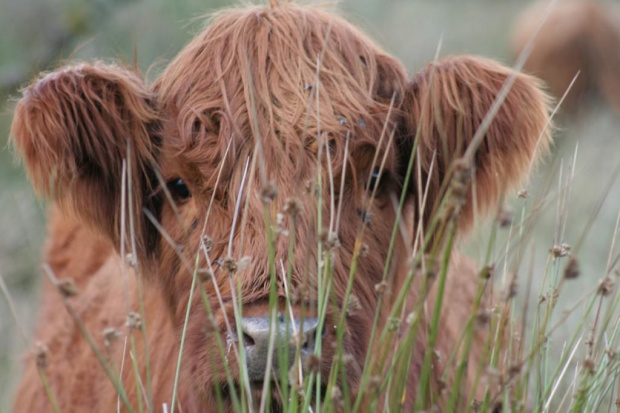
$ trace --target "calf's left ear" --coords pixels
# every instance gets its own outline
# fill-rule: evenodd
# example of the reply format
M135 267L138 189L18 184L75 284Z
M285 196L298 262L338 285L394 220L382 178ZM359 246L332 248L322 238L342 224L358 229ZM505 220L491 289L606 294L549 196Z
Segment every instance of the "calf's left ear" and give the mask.
M470 226L477 211L484 212L493 208L503 193L513 188L525 178L532 162L548 149L550 144L549 105L550 100L540 88L540 84L535 78L519 73L492 60L470 56L447 57L430 64L412 78L408 86L403 103L405 130L399 142L401 153L410 154L417 134L419 139L415 157L419 165L414 166L410 189L415 196L429 188L425 209L417 212L425 227L435 214L454 174L456 161L461 161L469 149L471 155L465 165L471 173L472 185L468 188L464 206L459 216L459 226L462 231ZM485 133L479 139L474 137L505 85L509 88L504 100ZM400 163L406 167L408 159Z
M123 161L127 161L127 176L131 180L132 190L128 195L132 198L138 248L144 250L146 225L142 209L148 201L147 193L150 183L158 145L156 135L157 116L154 98L135 73L117 66L96 62L65 67L42 77L24 90L22 99L17 103L11 131L11 136L18 153L24 160L32 185L39 194L54 198L60 208L109 238L118 249L121 237L120 221L123 207L121 203L122 195Z

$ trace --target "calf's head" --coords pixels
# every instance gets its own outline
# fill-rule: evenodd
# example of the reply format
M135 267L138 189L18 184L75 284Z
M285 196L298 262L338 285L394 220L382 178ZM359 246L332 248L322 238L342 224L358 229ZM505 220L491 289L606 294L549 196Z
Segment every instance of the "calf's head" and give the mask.
M184 367L190 373L195 391L204 398L211 397L214 383L227 380L217 351L217 337L225 344L238 341L245 346L250 381L261 379L268 352L262 347L267 340L270 296L281 314L298 319L304 312L306 343L323 339L320 367L326 379L332 361L334 333L352 271L350 310L345 312L344 352L353 356L346 371L351 386L358 382L381 289L374 288L382 281L400 194L406 194L401 227L386 274L388 294L395 294L417 230L427 230L449 187L446 183L458 170L470 172L457 220L458 232L464 233L478 211L489 211L503 192L520 182L534 157L547 146L547 100L530 77L515 73L497 63L478 57L449 57L432 63L409 79L402 65L344 20L316 6L283 5L228 10L215 15L209 26L186 46L151 86L129 69L99 62L71 65L43 76L26 89L17 107L11 134L24 161L35 189L55 199L60 208L106 236L118 248L133 252L145 280L161 287L180 336L187 306L191 302ZM505 84L509 89L485 133L474 136ZM325 323L315 324L321 300L327 299ZM233 301L242 303L236 329ZM203 302L204 296L214 314L211 322ZM200 288L190 288L196 273ZM237 357L231 353L228 362L233 366Z

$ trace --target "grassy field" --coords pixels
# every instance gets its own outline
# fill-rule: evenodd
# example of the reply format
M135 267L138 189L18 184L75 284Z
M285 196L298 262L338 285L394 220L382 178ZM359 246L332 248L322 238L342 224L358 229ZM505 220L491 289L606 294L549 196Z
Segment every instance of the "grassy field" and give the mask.
M138 66L152 79L202 24L202 15L229 4L225 1L103 0L92 2L69 0L5 0L0 7L0 86L9 85L0 94L4 104L0 113L0 274L8 287L22 325L31 338L38 298L39 266L45 235L45 205L34 197L21 167L14 163L10 149L6 147L11 117L11 96L18 96L15 86L59 59L119 58L131 62L136 49ZM580 119L559 119L555 148L542 167L534 174L529 192L533 200L547 195L548 202L535 226L524 262L520 265L517 315L522 304L529 301L529 321L534 324L541 297L553 292L554 280L561 272L561 264L553 264L551 271L545 272L549 248L564 243L570 245L581 266L582 276L563 286L553 318L558 319L588 291L595 290L600 279L606 275L617 216L620 211L620 183L616 178L620 164L620 114L614 114L605 108L593 106ZM479 54L512 63L507 45L511 23L524 4L519 1L500 0L491 2L484 0L443 1L423 0L348 0L339 4L351 20L361 26L386 49L403 60L412 73L433 57L442 38L441 55L468 53ZM5 302L0 298L0 412L9 411L12 391L19 378L19 357L26 351ZM579 307L547 342L550 366L559 359L568 340L576 333L584 343L593 325L593 317L581 320ZM484 254L490 230L488 224L460 246L479 261ZM581 345L570 363L561 388L570 390L579 365L584 360L586 347ZM508 234L502 233L493 253L497 267L502 266ZM529 264L533 261L532 284L529 294L526 289ZM512 204L516 218L520 215L522 200L514 200ZM558 207L558 200L563 200L564 206Z

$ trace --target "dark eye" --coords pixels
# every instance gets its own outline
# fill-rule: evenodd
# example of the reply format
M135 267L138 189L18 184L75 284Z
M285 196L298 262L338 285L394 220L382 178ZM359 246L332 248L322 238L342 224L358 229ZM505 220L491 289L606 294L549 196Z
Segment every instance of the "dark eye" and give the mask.
M380 172L379 169L374 169L371 173L369 179L367 187L367 190L372 192L373 191L379 186L384 179L384 177L387 173L386 171Z
M184 180L180 178L170 180L167 184L169 190L174 197L180 200L184 200L191 197L191 193Z

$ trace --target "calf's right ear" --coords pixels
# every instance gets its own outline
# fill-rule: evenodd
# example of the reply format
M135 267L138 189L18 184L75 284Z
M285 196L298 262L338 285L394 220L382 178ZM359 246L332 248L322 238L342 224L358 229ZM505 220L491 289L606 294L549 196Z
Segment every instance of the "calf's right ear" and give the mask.
M127 176L131 181L132 210L135 215L137 244L142 253L146 247L146 222L141 208L148 207L148 191L151 185L158 143L155 136L158 120L154 98L136 74L120 67L98 63L70 66L45 75L26 88L16 107L11 132L13 143L24 162L33 186L38 193L54 199L63 211L70 214L108 237L118 248L120 239L121 196L123 161L127 161Z

